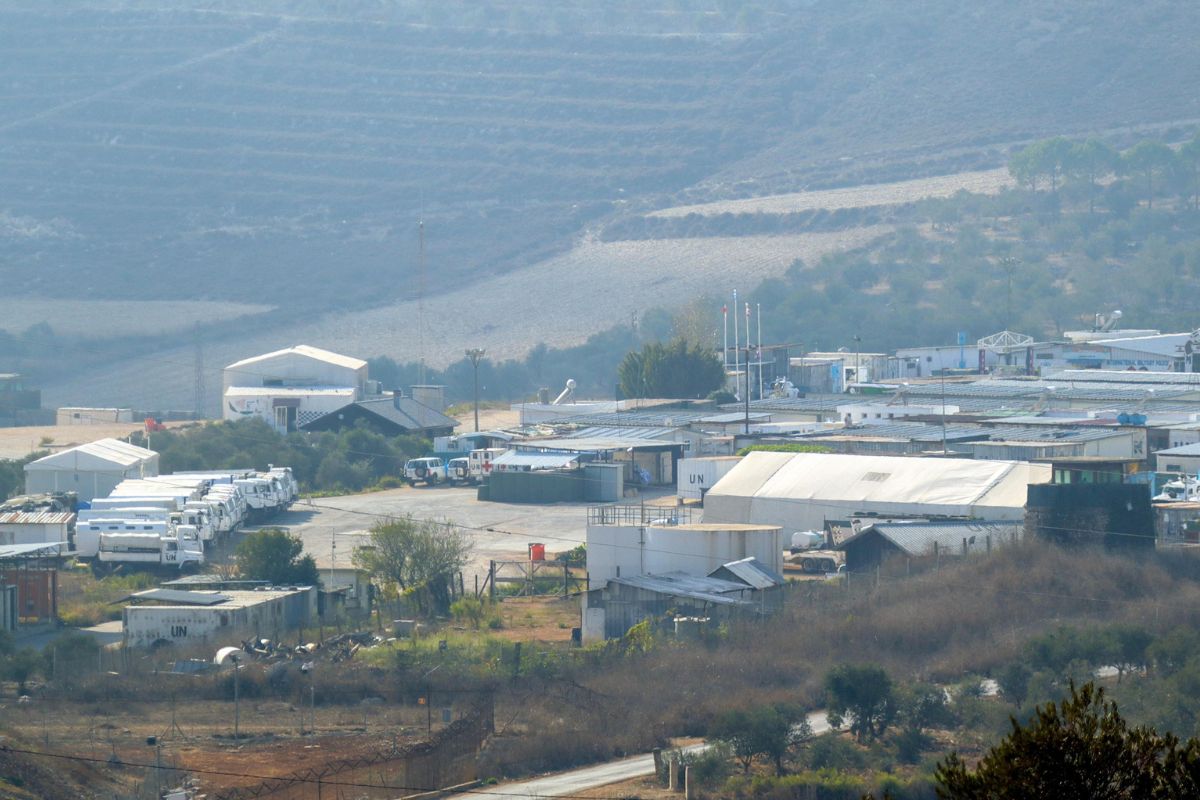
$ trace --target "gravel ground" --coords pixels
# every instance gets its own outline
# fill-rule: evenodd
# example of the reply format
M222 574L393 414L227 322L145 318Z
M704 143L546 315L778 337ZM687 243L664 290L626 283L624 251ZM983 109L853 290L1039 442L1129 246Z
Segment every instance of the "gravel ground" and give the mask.
M328 566L332 543L338 565L344 564L354 546L364 542L369 528L379 519L410 514L417 518L451 521L465 527L474 544L471 563L464 572L464 581L471 585L474 575L486 576L489 559L508 560L526 558L529 543L540 542L546 545L549 557L583 542L586 534L586 503L536 505L478 502L475 488L439 487L405 488L365 494L297 501L290 511L272 520L271 524L285 526L302 538L306 550L323 566Z

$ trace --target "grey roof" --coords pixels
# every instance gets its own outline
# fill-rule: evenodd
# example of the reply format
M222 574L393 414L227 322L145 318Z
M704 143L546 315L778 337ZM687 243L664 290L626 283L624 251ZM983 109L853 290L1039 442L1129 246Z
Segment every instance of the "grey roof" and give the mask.
M230 596L218 593L200 592L160 588L136 592L123 599L144 600L161 602L178 605L212 606L228 601Z
M740 598L741 593L749 588L744 584L710 577L698 577L679 572L671 572L658 575L641 575L610 579L609 584L615 583L671 596L687 598L720 605L752 605L751 601Z
M1200 373L1162 372L1149 371L1145 372L1121 370L1062 370L1042 376L1048 381L1071 381L1095 383L1158 384L1174 384L1194 386L1200 386Z
M993 425L957 424L946 424L946 440L958 442L1084 442L1101 440L1125 434L1120 428L1103 425L1082 425L1075 427L1048 425ZM935 423L898 422L866 425L800 434L796 438L816 440L833 437L846 438L881 439L924 442L940 442L942 437L942 425Z
M618 412L584 414L555 420L555 424L572 424L586 426L615 427L623 428L634 427L679 428L699 421L709 416L711 412L700 412L681 410L666 410L664 411L650 411Z
M876 532L909 554L915 556L932 554L934 543L949 553L960 552L963 539L978 548L982 548L990 535L995 546L1019 534L1023 530L1024 522L1019 520L1010 521L984 520L884 522L864 526L854 535L841 542L838 547L842 549L864 536L870 531Z
M249 580L235 579L231 580L218 574L193 574L163 582L160 586L167 587L176 587L210 585L226 585L239 587L268 586L270 581L258 580Z
M580 453L551 453L521 452L510 450L497 456L491 462L493 466L518 467L527 467L531 469L557 469L566 467L580 459Z
M1196 456L1200 456L1200 444L1189 444L1156 451L1154 455Z
M562 435L567 438L590 439L669 439L676 434L677 428L661 427L612 427L590 426Z
M729 562L710 573L709 577L715 576L723 570L728 572L754 589L765 589L786 584L785 578L772 570L755 557L749 557L741 560Z
M386 397L359 401L354 404L386 420L408 429L452 428L459 424L454 419L409 397Z

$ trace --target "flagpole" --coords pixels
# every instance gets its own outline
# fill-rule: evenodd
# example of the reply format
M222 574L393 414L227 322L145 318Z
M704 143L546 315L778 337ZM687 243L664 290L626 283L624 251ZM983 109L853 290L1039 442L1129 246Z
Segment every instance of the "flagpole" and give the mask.
M735 363L734 367L735 377L735 387L737 378L736 374L739 370L740 361L739 352L739 347L740 343L739 336L737 290L733 289L734 327L734 335L735 343L734 347Z
M722 356L723 358L723 365L727 374L728 370L728 305L723 305L722 309L723 319L724 335Z
M758 366L759 399L763 399L763 365L761 315L761 303L756 303L757 323L758 352L757 356Z

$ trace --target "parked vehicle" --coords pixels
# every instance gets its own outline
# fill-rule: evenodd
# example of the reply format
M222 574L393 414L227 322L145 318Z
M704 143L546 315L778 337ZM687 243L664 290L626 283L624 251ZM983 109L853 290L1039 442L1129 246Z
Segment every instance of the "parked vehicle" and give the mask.
M195 571L205 560L204 554L198 531L191 526L171 524L166 534L154 533L108 532L100 534L97 558L93 563L93 571L101 576L120 566L172 573Z
M480 482L484 480L491 474L493 460L506 451L506 448L484 448L471 451L468 457L470 474L474 482Z
M279 480L282 488L285 499L285 505L289 507L298 498L299 492L299 485L294 476L290 467L276 467L273 465L268 465L268 471L266 475L272 476Z
M802 572L809 574L821 574L836 573L844 564L844 554L840 551L811 549L784 555L784 565L794 568L799 567Z
M418 482L422 482L430 486L436 485L440 482L448 482L450 478L446 464L439 457L426 457L409 460L404 466L404 479L411 487Z
M265 519L276 513L282 504L282 500L277 491L278 481L273 482L263 478L256 477L235 480L233 485L239 488L245 495L247 504L247 520L252 521L257 521Z
M449 481L452 485L463 484L474 484L476 481L470 473L469 463L469 457L460 457L449 460L447 464L448 477Z

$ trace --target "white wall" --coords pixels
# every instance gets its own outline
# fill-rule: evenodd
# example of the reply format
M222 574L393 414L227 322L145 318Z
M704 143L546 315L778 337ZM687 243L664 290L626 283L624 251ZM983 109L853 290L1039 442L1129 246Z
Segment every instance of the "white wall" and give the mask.
M681 458L677 465L677 496L686 499L700 500L703 492L712 486L725 474L740 462L740 458L731 456L710 458Z
M587 567L590 586L602 587L612 578L679 571L696 576L705 576L725 563L753 556L776 572L782 572L783 539L781 529L773 526L699 524L672 526L589 526L587 530Z
M237 386L260 387L267 385L271 381L281 381L283 386L341 386L354 387L361 395L367 376L366 366L357 369L342 366L309 356L292 352L282 352L277 355L254 362L238 369L226 368L223 372L223 389Z

